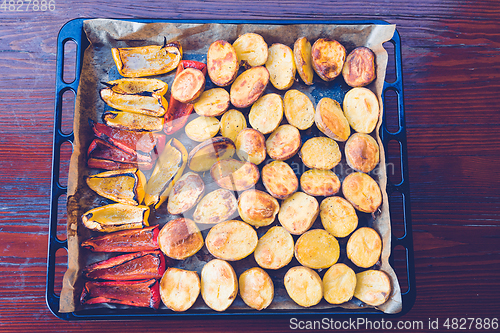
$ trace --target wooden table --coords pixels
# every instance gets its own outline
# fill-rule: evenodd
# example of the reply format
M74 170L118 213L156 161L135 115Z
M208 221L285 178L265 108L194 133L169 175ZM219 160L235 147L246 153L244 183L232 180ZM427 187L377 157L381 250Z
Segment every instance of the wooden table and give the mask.
M44 13L26 2L20 7L2 6L0 30L0 102L1 108L0 135L0 240L1 246L0 331L105 332L168 331L230 332L235 331L286 331L290 329L290 318L265 318L123 322L65 322L54 317L45 305L46 262L50 190L57 33L64 23L75 17L222 19L382 19L397 25L402 41L403 64L417 290L416 303L408 314L398 318L384 318L396 324L396 320L422 321L427 331L429 321L439 320L439 328L444 329L445 318L500 318L500 203L498 166L500 162L500 109L498 101L500 89L500 5L497 0L481 1L429 0L413 1L351 1L325 4L321 1L232 1L140 2L127 0L119 2L67 1L54 0ZM60 280L64 269L65 255L58 256L57 275ZM67 107L63 128L71 128L71 108ZM393 200L394 219L401 218L397 200ZM69 157L72 147L64 146L63 155ZM396 266L405 262L400 255L396 260ZM58 235L65 237L62 227Z

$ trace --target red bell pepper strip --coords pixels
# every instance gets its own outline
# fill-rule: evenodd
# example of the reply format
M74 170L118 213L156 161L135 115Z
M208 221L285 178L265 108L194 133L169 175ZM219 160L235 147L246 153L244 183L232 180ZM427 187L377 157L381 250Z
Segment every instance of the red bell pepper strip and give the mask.
M151 155L132 155L118 148L103 140L96 138L91 143L87 152L88 159L87 163L90 168L95 168L109 170L114 170L138 167L144 170L149 170L154 166L154 161L158 156L154 155L154 160L151 157Z
M126 281L135 280L148 279L152 278L156 279L160 279L165 271L166 267L165 259L161 251L156 250L154 251L147 251L125 254L102 261L94 263L85 267L83 274L87 279L102 280Z
M81 304L91 304L110 303L121 304L140 307L148 307L158 309L160 304L160 294L158 281L154 279L148 279L150 280L132 281L108 281L102 282L90 281L85 283L80 299Z
M194 107L193 104L187 103L183 103L176 100L171 96L170 98L169 105L167 111L165 115L165 119L164 132L168 135L173 133L182 128L186 123L190 114L192 113ZM205 76L207 72L207 67L204 63L196 61L188 60L182 60L179 64L177 68L176 75L177 75L186 68L194 68L200 70Z
M159 228L157 225L140 229L134 229L119 231L88 239L80 244L85 248L95 252L128 252L147 251L159 249L158 240Z

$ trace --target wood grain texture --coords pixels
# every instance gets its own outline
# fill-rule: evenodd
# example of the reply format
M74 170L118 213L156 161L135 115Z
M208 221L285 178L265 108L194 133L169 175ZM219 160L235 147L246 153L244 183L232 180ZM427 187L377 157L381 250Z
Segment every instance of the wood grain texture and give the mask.
M498 168L500 161L500 111L497 100L500 87L500 6L497 0L471 1L438 0L404 1L348 1L343 2L303 1L198 0L165 2L124 0L120 2L56 1L56 10L52 12L1 12L0 42L0 224L0 331L87 332L91 331L124 332L148 331L153 332L208 332L257 331L266 332L289 331L289 317L231 318L128 322L64 322L54 317L45 305L46 261L50 188L57 33L64 23L76 17L199 19L233 19L272 20L293 19L342 20L381 19L397 25L402 41L404 90L409 154L409 163L417 287L417 300L409 314L396 319L428 322L428 318L467 317L498 318L500 291L500 202ZM59 260L56 269L59 279L64 271L63 260ZM398 256L395 267L404 269L404 260ZM402 217L395 200L393 216Z

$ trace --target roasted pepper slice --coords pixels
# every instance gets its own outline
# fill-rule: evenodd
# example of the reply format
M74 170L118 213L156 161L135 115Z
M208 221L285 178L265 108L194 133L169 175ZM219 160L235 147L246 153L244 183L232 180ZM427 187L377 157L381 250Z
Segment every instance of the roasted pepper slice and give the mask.
M106 86L114 92L119 94L130 95L137 95L150 96L155 95L162 96L166 93L168 89L168 85L164 82L160 80L156 79L136 78L125 78L106 82L101 82Z
M165 259L161 251L156 250L154 251L147 251L125 254L102 261L91 264L84 268L83 274L87 279L102 280L129 281L133 280L150 279L150 278L159 279L162 277L166 267L165 263Z
M108 281L102 282L90 281L85 283L80 299L81 304L91 304L110 303L121 304L140 307L148 307L158 309L160 304L160 299L159 282L155 279L148 279L150 280L132 281Z
M105 111L102 116L103 122L107 125L114 128L131 131L142 132L153 132L162 130L164 126L164 117L154 117L136 113L131 112L117 111Z
M169 106L165 115L164 133L171 134L175 132L184 126L193 110L193 104L187 103L183 103L176 100L171 96L169 102ZM183 60L178 64L176 75L183 71L186 68L194 68L202 71L204 75L206 75L207 69L206 64L196 61L187 60Z
M81 244L82 247L95 252L127 252L146 251L159 249L158 241L159 227L157 226L152 226L141 229L136 229L120 231L88 239Z
M91 230L103 232L112 232L121 230L142 228L148 226L148 219L150 211L149 207L145 206L134 206L119 203L102 206L88 211L82 215L82 221L85 226Z
M121 94L115 92L110 88L105 88L100 90L100 95L103 101L111 107L118 110L142 114L157 117L161 117L166 113L166 109L168 106L167 100L161 95L156 95L154 94L150 96L139 95Z
M118 70L121 75L125 77L140 77L164 74L176 68L182 58L182 45L177 41L167 44L165 38L163 46L157 45L152 45L140 47L118 48L112 48L112 55Z
M87 162L89 167L108 170L114 170L134 168L138 167L142 170L150 170L154 165L154 160L152 160L151 156L155 157L155 161L157 156L156 154L150 155L149 154L145 155L140 154L133 155L126 152L101 139L97 138L92 141L89 147L87 154L88 159Z

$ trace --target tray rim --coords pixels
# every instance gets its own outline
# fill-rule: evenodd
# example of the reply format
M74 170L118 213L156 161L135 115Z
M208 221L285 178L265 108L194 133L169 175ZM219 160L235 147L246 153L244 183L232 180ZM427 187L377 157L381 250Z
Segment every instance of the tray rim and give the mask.
M386 191L389 198L393 192L400 192L403 200L403 222L405 234L401 237L391 236L391 254L388 262L393 266L393 249L397 246L403 246L406 251L406 262L408 289L402 294L402 311L395 314L387 314L373 308L359 309L344 309L340 308L316 310L307 309L290 311L286 310L269 310L263 313L255 310L217 312L206 310L194 310L188 313L164 313L149 309L110 309L104 313L102 309L65 313L59 312L59 296L55 294L55 254L60 249L68 250L67 241L62 241L57 238L57 226L58 198L67 193L67 187L59 185L60 147L65 142L73 143L74 137L73 132L66 134L61 131L62 109L62 94L70 89L76 96L82 64L83 53L89 44L83 29L83 22L92 18L78 18L69 21L60 29L57 40L54 124L51 188L49 223L49 236L47 260L46 304L53 315L60 319L69 321L82 320L124 320L151 319L158 320L170 318L245 318L257 316L264 317L273 316L286 317L296 317L307 316L311 318L330 316L383 317L399 317L409 312L416 300L416 286L412 230L408 168L408 158L403 88L401 38L397 28L390 42L394 47L396 79L391 83L384 81L382 100L384 101L386 92L390 90L397 94L397 106L399 129L395 132L390 132L386 125L386 114L384 112L379 134L387 156L388 144L391 140L397 141L400 145L401 183L393 184L388 178ZM146 23L206 23L239 24L336 24L352 25L365 24L390 25L391 23L381 20L326 20L296 19L230 20L210 19L159 19L135 18L121 19L116 20ZM63 82L64 66L64 44L69 41L73 41L77 47L75 69L75 79L70 83Z

